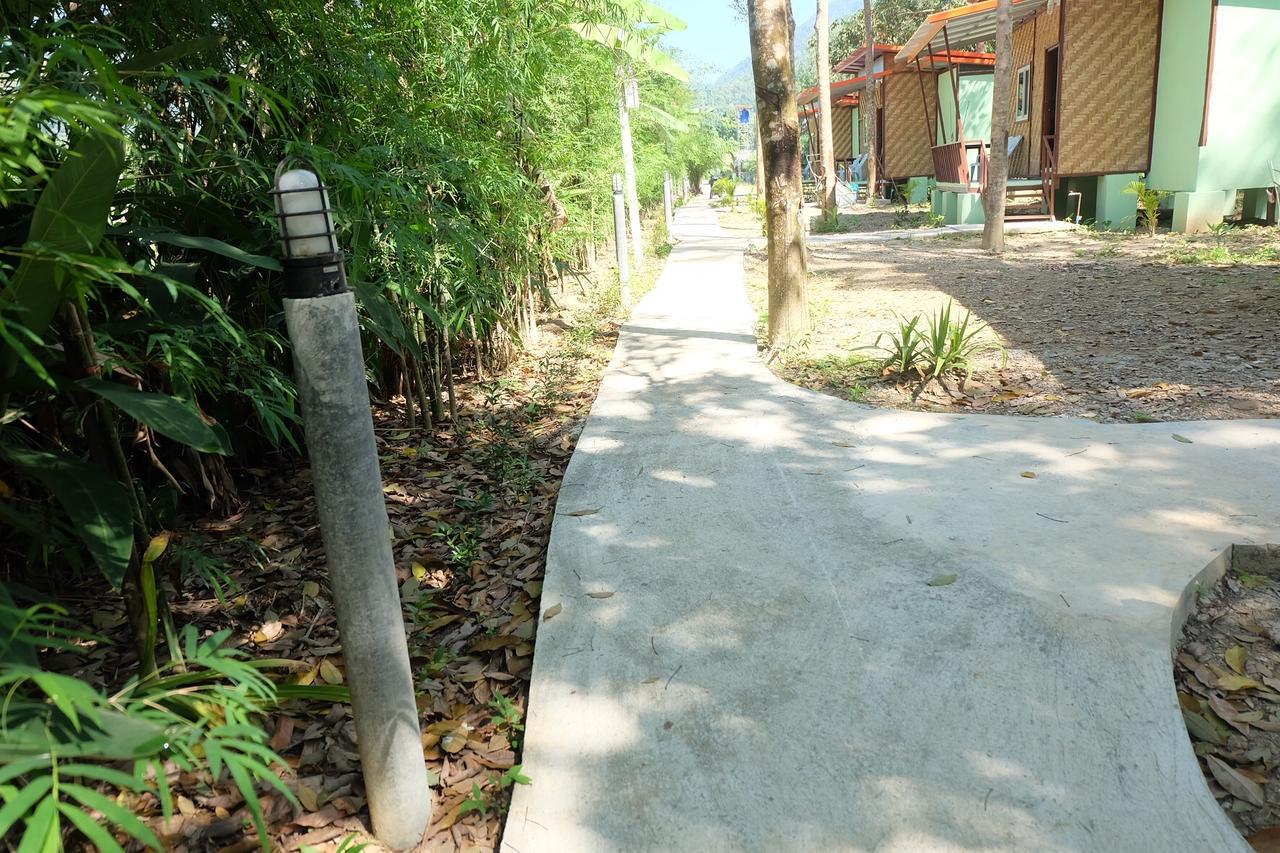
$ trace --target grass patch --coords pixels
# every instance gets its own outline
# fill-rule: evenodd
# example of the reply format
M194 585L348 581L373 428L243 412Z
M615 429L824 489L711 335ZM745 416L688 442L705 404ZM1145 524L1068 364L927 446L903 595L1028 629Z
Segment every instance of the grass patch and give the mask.
M1185 246L1174 249L1169 253L1168 258L1171 263L1179 265L1199 265L1226 266L1280 263L1280 247L1272 246L1264 246L1248 251L1240 251L1226 245L1217 245L1212 247L1199 247Z

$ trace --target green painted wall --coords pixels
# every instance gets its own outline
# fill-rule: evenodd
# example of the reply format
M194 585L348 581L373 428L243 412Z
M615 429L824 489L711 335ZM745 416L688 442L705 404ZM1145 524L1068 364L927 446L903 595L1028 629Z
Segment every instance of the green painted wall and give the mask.
M1207 145L1199 147L1204 102L1211 10L1209 0L1165 0L1152 165L1147 181L1155 188L1178 192L1227 190L1263 186L1269 182L1268 158L1280 164L1280 20L1280 0L1219 0Z
M1151 186L1170 191L1194 190L1199 162L1198 147L1208 54L1211 5L1207 0L1165 0L1162 27L1154 141L1148 182Z
M960 106L966 139L989 142L991 134L991 115L994 74L967 74L960 77ZM943 74L938 77L938 95L941 119L937 143L953 142L955 123L955 97L952 90L952 74Z
M1219 0L1207 143L1200 151L1197 191L1263 187L1271 182L1268 160L1280 165L1280 0Z

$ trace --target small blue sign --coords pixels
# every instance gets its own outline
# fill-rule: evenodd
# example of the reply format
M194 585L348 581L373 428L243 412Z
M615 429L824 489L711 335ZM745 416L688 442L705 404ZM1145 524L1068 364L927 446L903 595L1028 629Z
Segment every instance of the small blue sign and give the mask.
M740 110L739 121L740 119L740 124L750 124L750 109L744 108Z

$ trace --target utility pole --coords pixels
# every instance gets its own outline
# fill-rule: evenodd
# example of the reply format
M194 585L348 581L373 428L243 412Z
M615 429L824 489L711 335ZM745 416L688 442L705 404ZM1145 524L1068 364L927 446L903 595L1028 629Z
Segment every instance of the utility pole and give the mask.
M631 247L636 271L642 271L644 263L643 240L636 182L636 174L630 115L630 110L639 106L638 89L637 82L632 78L627 78L622 83L619 101L619 117L621 132L626 202L629 213L631 232Z
M823 218L830 221L837 215L835 161L832 121L832 108L830 69L830 30L828 0L817 0L816 30L817 50L817 74L820 114L819 120L822 178L820 196Z
M625 218L623 180L622 175L614 174L613 179L613 203L616 256L620 286L620 298L624 309L630 308L631 296L629 284L630 274L627 253L627 232Z
M877 194L878 180L878 159L877 150L879 141L877 137L878 114L874 73L875 49L872 0L864 0L863 8L866 43L864 58L865 85L860 104L861 113L865 116L866 132L866 155L867 199L870 206Z

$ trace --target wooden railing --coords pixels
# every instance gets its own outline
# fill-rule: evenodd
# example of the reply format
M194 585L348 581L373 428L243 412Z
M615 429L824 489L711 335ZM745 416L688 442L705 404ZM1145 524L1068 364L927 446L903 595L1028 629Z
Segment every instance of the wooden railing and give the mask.
M1043 197L1048 212L1051 216L1055 213L1056 191L1059 182L1058 177L1058 163L1056 151L1056 137L1051 134L1047 134L1042 137L1040 161Z
M964 142L955 142L934 146L932 152L936 180L941 183L949 183L970 185L970 177Z

